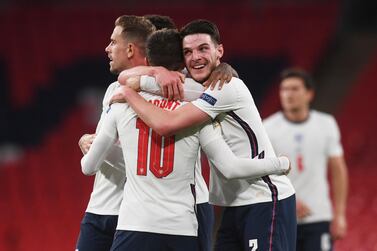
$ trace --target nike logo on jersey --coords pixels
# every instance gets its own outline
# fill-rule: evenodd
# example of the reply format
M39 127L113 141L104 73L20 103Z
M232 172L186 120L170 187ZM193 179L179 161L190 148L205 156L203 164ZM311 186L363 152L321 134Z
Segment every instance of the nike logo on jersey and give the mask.
M217 101L217 99L213 97L206 93L204 93L200 96L200 100L201 99L205 101L211 105L214 106Z

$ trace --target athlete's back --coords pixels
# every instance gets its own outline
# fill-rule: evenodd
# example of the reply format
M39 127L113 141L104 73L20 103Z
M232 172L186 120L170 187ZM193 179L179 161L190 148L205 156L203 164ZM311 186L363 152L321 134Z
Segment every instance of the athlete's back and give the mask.
M195 205L195 164L198 156L199 142L204 143L209 142L221 136L211 134L211 130L205 131L208 126L199 130L200 127L191 128L173 136L167 137L159 136L146 125L127 104L114 104L109 111L99 134L95 140L87 157L83 160L85 173L90 174L97 170L85 171L86 167L97 166L98 159L103 158L112 143L119 137L125 158L127 181L125 185L123 200L121 206L117 230L123 230L176 235L197 236L197 222L194 209ZM168 110L173 110L184 104L178 101L169 101L161 97L148 94L142 95L151 103Z
M195 205L194 190L194 170L199 148L197 128L193 128L178 135L163 138L153 131L130 109L128 117L121 111L122 105L115 104L112 109L116 114L117 128L124 153L128 179L125 186L124 199L121 206L118 229L179 235L187 235L196 236L197 223L194 209ZM174 110L182 104L178 101L170 101L158 96L143 96L154 104L168 110Z

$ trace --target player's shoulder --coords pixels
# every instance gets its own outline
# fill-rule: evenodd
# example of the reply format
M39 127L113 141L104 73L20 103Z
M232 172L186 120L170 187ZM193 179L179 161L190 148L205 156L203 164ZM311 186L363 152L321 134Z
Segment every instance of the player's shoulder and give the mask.
M229 82L224 84L222 88L223 89L218 90L217 85L212 92L213 93L217 93L217 95L221 95L221 96L229 98L232 97L239 101L239 100L243 100L245 97L249 97L251 95L249 90L244 81L238 78L234 77L232 77L232 78ZM209 89L208 87L207 92Z
M331 123L335 122L335 120L334 116L328 113L316 110L311 110L310 112L310 116L311 116L317 121L327 123Z
M230 81L227 85L233 86L231 85L241 86L245 86L246 88L246 86L245 82L241 79L236 77L232 77Z
M239 79L241 78L232 77L230 81L229 82L224 84L221 90L218 89L217 86L211 91L213 92L217 92L222 93L224 89L225 90L227 89L231 90L235 90L246 87L247 88L243 80ZM210 91L210 88L209 88L205 91ZM219 81L217 84L218 85Z
M106 90L104 99L108 98L120 85L118 81L114 81L116 82L113 82L108 86Z
M118 81L116 81L112 82L107 88L107 91L106 92L115 90L115 89L119 87L120 85Z
M128 111L129 105L126 103L115 103L110 105L106 112L108 114L112 114L113 116L117 116L118 114L123 113Z
M269 116L263 120L263 124L266 126L270 126L275 124L277 123L281 123L284 119L283 113L280 111L277 112Z

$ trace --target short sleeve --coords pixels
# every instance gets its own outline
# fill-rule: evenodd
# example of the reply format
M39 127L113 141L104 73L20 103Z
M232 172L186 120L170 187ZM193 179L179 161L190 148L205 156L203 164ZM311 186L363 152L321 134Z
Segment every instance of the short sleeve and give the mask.
M329 121L329 134L328 139L329 137L327 148L327 153L329 157L334 157L343 155L343 150L341 142L340 131L335 119L332 116Z

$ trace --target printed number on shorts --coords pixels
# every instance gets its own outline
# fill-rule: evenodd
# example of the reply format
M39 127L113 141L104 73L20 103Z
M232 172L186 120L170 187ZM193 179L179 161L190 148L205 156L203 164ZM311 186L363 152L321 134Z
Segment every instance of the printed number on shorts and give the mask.
M158 178L166 177L168 175L172 172L174 163L175 136L164 137L159 135L148 127L139 117L136 123L136 128L139 129L138 149L137 170L137 175L146 176L147 172L148 155L149 153L149 168L152 173ZM163 149L162 164L161 166L161 153ZM149 137L151 142L149 147Z
M250 240L249 241L249 247L251 247L251 251L256 251L258 247L258 244L257 239L252 239Z

